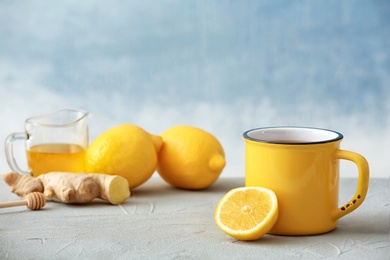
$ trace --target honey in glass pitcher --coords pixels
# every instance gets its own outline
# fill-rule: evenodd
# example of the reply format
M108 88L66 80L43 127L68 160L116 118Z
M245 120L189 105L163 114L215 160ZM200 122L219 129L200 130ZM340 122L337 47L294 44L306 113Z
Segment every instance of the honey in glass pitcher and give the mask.
M11 133L7 138L5 144L6 157L9 165L12 170L21 174L31 174L35 177L48 172L84 172L84 161L89 139L88 130L88 112L80 109L72 108L64 108L49 114L40 115L28 118L25 122L25 132ZM28 170L24 170L20 168L14 155L14 142L24 140L28 166Z
M55 171L72 172L76 173L80 172L84 172L84 166L85 156L86 150L82 146L75 144L41 144L33 146L27 151L27 158L29 169L33 172L35 176L39 176L41 174L50 172Z

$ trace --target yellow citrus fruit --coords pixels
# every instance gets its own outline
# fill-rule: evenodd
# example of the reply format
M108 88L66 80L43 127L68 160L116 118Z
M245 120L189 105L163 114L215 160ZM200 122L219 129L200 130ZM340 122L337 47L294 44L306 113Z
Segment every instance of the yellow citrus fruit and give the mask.
M224 151L218 140L211 134L201 129L190 126L175 126L162 133L163 145L159 153L157 171L164 180L170 184L178 188L195 190L205 188L211 185L217 180L225 165Z
M124 124L112 128L99 135L91 144L87 149L86 158L86 171L90 173L103 173L113 175L118 175L126 178L129 184L129 188L133 188L139 186L151 177L156 168L158 156L158 152L162 145L162 137L155 135L151 135L140 127L130 124Z
M274 192L266 188L258 187L241 187L230 191L221 199L216 208L214 218L217 225L222 231L235 238L241 240L254 240L258 239L268 232L272 228L276 221L278 216L278 205L277 198Z

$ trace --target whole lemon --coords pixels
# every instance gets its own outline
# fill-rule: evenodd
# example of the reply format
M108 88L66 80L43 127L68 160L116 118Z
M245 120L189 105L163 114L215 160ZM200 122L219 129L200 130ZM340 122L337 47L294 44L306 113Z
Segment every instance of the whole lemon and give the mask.
M130 124L124 124L112 128L99 135L91 144L88 148L86 155L86 171L90 173L103 173L113 175L119 175L127 179L130 189L140 185L150 178L154 172L156 168L158 156L158 152L162 145L162 137L150 134L138 126Z
M170 184L178 188L195 190L205 188L216 182L226 163L225 160L224 150L218 140L211 134L201 129L190 126L175 126L162 133L163 145L158 156L158 160L157 171L164 180Z

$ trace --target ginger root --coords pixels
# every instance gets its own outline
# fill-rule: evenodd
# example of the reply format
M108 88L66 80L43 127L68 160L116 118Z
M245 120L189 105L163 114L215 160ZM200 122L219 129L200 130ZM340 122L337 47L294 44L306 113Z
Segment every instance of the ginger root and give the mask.
M121 204L130 196L130 192L128 182L126 179L120 176L114 176L105 174L85 173L49 172L49 173L40 175L36 178L29 175L22 175L15 172L11 172L3 175L3 180L10 186L10 190L18 196L23 197L32 192L43 192L47 198L56 201L66 203L85 203L97 198L105 200L113 204Z

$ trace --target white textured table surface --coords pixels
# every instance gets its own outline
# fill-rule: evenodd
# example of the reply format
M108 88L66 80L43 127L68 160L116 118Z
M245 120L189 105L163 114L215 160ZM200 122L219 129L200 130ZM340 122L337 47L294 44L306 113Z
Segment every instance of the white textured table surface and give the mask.
M371 179L368 195L360 208L340 220L337 229L326 234L300 237L266 235L258 241L248 242L238 241L226 235L214 223L213 214L217 203L226 192L234 187L243 186L245 180L221 178L208 189L200 191L188 191L176 189L166 184L159 177L154 177L146 183L133 191L131 198L121 206L107 205L99 200L87 205L68 205L49 202L43 210L31 211L24 207L0 208L0 259L227 259L236 258L259 259L390 259L390 235L389 231L390 187L389 179ZM353 196L356 179L342 179L340 183L340 204L345 203ZM19 198L9 192L7 185L0 179L0 201L11 201Z

